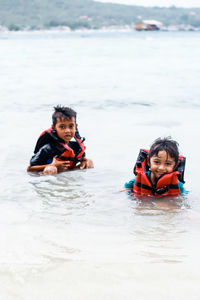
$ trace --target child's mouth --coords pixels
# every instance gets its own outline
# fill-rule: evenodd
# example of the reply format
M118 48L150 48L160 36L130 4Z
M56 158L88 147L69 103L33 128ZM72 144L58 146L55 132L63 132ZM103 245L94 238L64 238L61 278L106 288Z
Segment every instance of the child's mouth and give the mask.
M165 173L163 172L159 172L157 173L159 177Z

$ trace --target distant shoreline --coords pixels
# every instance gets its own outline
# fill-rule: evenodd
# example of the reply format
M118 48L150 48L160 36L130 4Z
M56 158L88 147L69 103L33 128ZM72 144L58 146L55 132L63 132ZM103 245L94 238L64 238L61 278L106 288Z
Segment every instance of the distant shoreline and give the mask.
M129 26L118 26L104 27L96 29L81 28L73 30L68 27L61 26L59 27L46 28L38 29L29 29L9 30L8 28L4 27L0 27L0 34L3 33L39 33L41 32L46 33L44 32L51 33L56 33L61 32L65 33L86 32L90 33L89 32L93 33L98 32L152 32L154 30L143 30L139 31L134 28L135 27ZM168 27L164 27L157 31L155 32L193 32L200 31L200 28L196 28L175 26L170 26Z
M35 31L46 30L50 31L54 30L58 31L62 30L67 31L100 31L127 31L131 30L160 31L200 31L200 8L186 8L173 6L165 7L146 7L138 5L127 5L112 3L104 3L97 1L89 0L85 1L81 0L56 0L30 1L22 0L18 1L8 0L0 0L0 31Z

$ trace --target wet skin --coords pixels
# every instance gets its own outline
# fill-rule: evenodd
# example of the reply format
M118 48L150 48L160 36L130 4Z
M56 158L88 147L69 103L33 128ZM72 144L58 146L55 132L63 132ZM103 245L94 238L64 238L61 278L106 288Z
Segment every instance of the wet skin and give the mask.
M69 144L70 140L75 136L75 133L77 129L77 125L74 117L70 118L72 119L68 119L60 118L62 119L57 119L57 122L54 128L56 130L58 137L65 141L65 143Z
M155 183L156 179L157 179L162 175L166 173L170 173L174 171L175 167L175 159L170 156L167 152L163 150L164 151L159 151L157 155L152 156L150 159L150 165L151 173L150 177L152 182Z

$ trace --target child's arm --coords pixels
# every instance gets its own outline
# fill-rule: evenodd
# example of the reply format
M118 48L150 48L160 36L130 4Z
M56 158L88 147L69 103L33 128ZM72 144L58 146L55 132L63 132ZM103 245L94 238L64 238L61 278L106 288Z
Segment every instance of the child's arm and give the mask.
M65 171L68 169L70 162L68 161L61 161L56 159L55 157L57 154L54 149L55 148L52 148L50 144L46 144L35 154L33 156L30 161L30 164L27 169L28 173L30 171L40 172L43 171L46 167L53 166L57 168L59 172L60 171Z
M119 191L122 192L128 190L133 190L133 185L135 180L135 176L134 178L130 180L130 181L125 183L124 186L124 188Z
M94 168L94 165L92 160L90 159L85 158L87 157L83 157L80 165L80 169L83 169Z
M133 189L133 185L135 181L135 176L134 178L130 180L130 181L125 183L124 186L126 189Z
M40 172L44 171L45 168L51 166L52 166L56 167L59 172L64 171L65 171L69 168L70 164L70 161L59 161L54 157L52 162L49 164L40 165L36 165L32 166L33 165L28 166L27 171L30 172Z
M48 145L44 145L38 152L33 155L30 161L30 164L27 169L28 173L30 171L40 172L44 170L45 168L45 167L49 166L52 161L52 157L55 155L52 155L51 150L51 149L50 145L46 144ZM50 160L50 162L47 161Z
M179 181L180 194L187 194L190 192L186 190L185 191L184 184L183 183Z
M29 165L27 169L27 172L38 172L43 171L45 167L50 166L48 165L39 165L33 166Z

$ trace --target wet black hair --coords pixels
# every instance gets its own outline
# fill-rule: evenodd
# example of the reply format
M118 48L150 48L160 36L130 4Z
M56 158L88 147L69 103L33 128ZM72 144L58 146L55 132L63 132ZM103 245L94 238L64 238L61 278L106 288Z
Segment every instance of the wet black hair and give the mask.
M172 137L166 137L164 138L159 138L154 141L150 148L149 153L149 159L148 159L150 162L150 158L153 156L157 156L159 151L166 151L166 153L172 157L175 161L175 165L177 165L179 158L179 150L178 148L179 144L175 141L170 138Z
M77 113L72 109L68 107L60 106L62 105L56 105L58 106L54 107L54 112L52 116L52 122L54 126L56 125L57 121L57 119L72 119L70 118L74 117L76 123L76 117Z

